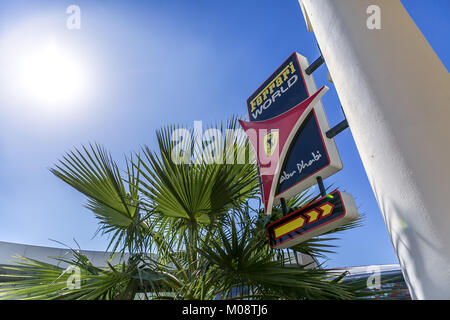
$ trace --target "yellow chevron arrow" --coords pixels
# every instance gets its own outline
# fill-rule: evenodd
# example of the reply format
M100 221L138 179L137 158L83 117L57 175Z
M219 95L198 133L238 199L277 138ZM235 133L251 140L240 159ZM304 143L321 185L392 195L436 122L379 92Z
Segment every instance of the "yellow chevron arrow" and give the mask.
M321 209L322 213L321 218L330 215L333 210L334 206L328 203L325 204L319 207Z
M292 231L302 227L305 223L305 219L300 216L295 219L281 226L274 229L275 237L278 238L282 236L291 232Z
M314 222L319 219L318 218L320 213L316 210L312 210L308 212L304 215L307 215L308 217L308 224Z

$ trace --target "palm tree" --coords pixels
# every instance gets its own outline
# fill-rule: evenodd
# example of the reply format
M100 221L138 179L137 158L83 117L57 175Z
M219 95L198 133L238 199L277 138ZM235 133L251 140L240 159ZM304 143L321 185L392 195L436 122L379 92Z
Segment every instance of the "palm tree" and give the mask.
M171 138L177 127L171 126L157 131L158 153L153 152L147 147L126 158L126 170L122 171L106 150L98 145L91 145L67 153L51 170L53 174L87 197L87 206L95 215L99 222L98 232L109 237L108 251L123 258L120 263L103 268L95 267L80 251L72 250L73 258L56 257L54 265L19 256L19 266L10 268L27 272L28 277L23 280L4 283L1 292L4 298L47 299L133 299L138 295L144 299L351 299L361 296L362 285L340 283L344 275L318 266L303 265L295 261L299 252L318 258L329 252L334 245L328 244L333 238L314 238L287 250L272 250L267 243L265 226L282 215L280 208L275 208L271 216L264 216L259 196L258 175L254 162L226 164L229 153L219 156L223 163L210 163L197 161L186 163L175 163L171 157L178 146ZM217 157L213 150L230 142L231 135L199 144L190 130L190 137L181 142L181 146L194 148L199 145L209 151L210 157ZM56 262L64 262L79 268L81 275L81 285L77 288L68 288L66 282L69 276ZM306 191L287 202L293 208L302 206L316 198ZM249 150L247 140L238 138L231 149L231 153ZM233 118L218 129L237 129L237 118ZM359 225L357 221L329 233L342 231ZM197 155L193 152L181 155L191 160Z

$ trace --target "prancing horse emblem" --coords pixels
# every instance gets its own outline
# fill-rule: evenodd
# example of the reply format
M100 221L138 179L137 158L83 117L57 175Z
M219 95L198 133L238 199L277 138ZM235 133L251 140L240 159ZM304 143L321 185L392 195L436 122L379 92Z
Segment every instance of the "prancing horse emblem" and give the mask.
M273 154L275 150L278 143L279 134L279 130L277 129L271 129L265 134L264 139L264 149L267 156L267 157L271 157Z

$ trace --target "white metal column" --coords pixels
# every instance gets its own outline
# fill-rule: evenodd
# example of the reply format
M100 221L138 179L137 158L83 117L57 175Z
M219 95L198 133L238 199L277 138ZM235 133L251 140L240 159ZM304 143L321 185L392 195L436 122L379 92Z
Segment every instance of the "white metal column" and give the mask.
M399 0L300 0L306 22L315 34L326 62L347 118L365 169L378 203L412 296L416 299L450 299L450 78L449 73L404 8ZM370 30L367 26L367 20L372 15L366 11L371 4L380 7L381 29ZM444 35L446 30L436 30Z

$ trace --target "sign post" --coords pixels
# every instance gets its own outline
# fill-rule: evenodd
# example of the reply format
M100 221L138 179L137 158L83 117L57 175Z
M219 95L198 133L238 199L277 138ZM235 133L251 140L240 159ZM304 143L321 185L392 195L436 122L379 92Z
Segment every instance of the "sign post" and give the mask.
M308 221L303 214L304 210L310 210L308 206L288 215L285 201L320 181L322 197L325 192L322 184L322 180L342 169L342 163L333 138L328 135L329 125L320 99L328 89L325 85L317 91L306 58L295 52L247 99L247 107L250 121L240 121L256 153L265 213L271 214L273 206L281 203L285 217L276 221L268 228L269 242L272 247L284 248L328 231L358 217L352 196L335 191L335 196L327 195L321 199L331 206L329 198L335 198L333 209L327 213L314 210L316 214L314 222L311 216Z
M448 71L402 4L400 0L302 0L300 4L309 30L313 31L320 46L344 110L363 164L381 211L390 237L412 297L416 299L450 299L450 217L448 206L450 183L450 171L448 163L450 156L448 123L450 118L450 84ZM368 8L375 4L379 7L382 15L380 29L367 28Z

